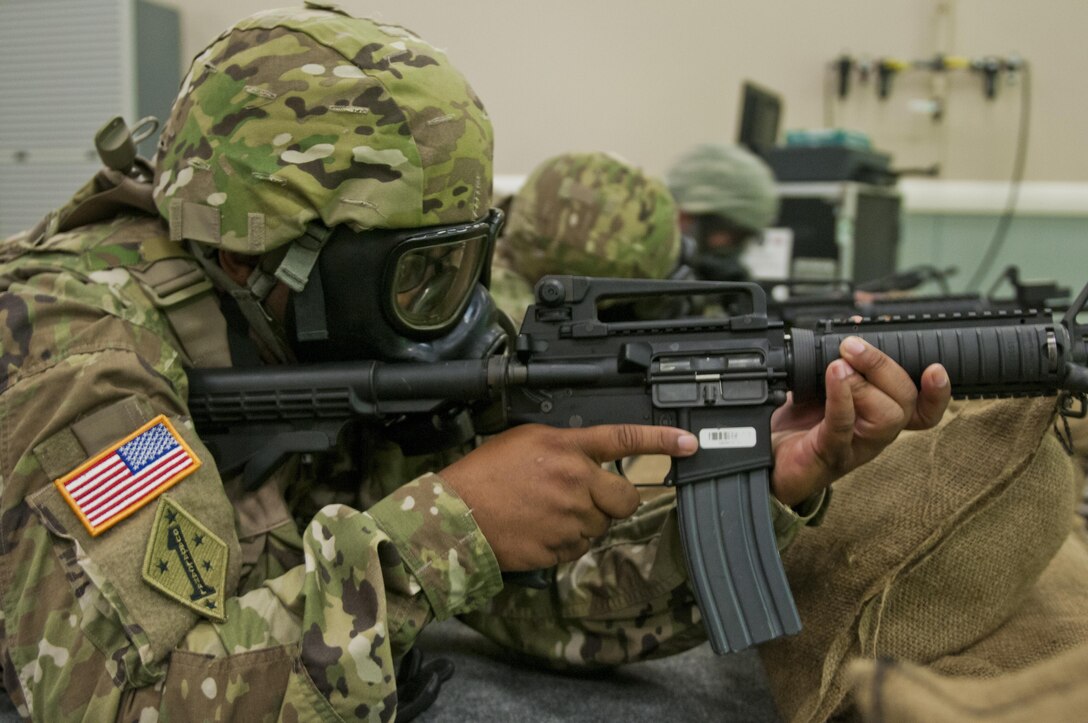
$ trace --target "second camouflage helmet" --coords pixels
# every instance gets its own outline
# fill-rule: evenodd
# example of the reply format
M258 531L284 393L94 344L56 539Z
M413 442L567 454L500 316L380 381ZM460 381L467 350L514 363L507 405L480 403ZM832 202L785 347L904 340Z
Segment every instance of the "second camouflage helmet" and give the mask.
M678 264L680 237L676 207L665 185L609 153L567 153L545 161L533 171L515 197L499 248L506 261L532 284L546 274L656 278L665 278Z
M302 235L308 222L318 219L328 227L346 223L357 228L409 228L469 221L486 216L490 202L493 139L490 121L477 96L444 54L406 29L309 4L306 8L262 12L236 23L195 58L164 130L156 158L154 199L175 240L188 239L254 255L283 246Z
M666 175L666 181L681 211L694 215L713 214L721 217L736 227L751 232L761 231L775 221L778 210L778 199L773 176L767 165L759 158L742 147L724 144L706 143L697 146L684 153Z

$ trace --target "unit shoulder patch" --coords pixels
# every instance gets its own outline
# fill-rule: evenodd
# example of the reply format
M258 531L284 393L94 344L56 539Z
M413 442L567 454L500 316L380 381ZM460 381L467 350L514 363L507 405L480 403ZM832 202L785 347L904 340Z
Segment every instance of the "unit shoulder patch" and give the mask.
M225 585L228 557L227 545L168 495L163 495L160 501L145 553L142 576L147 583L164 594L200 614L220 622L225 619Z
M96 536L132 514L199 468L201 461L164 415L159 415L130 434L102 451L69 473L55 481L55 485L91 535Z

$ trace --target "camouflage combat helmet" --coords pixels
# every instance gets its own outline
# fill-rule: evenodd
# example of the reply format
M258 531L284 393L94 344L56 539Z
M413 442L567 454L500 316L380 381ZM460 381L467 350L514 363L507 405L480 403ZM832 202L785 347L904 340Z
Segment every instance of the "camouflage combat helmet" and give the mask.
M715 214L741 229L751 232L761 231L775 221L778 210L778 201L772 173L763 161L742 147L723 144L706 143L696 146L685 153L667 173L666 181L681 211L692 214Z
M601 153L562 154L545 162L532 172L514 199L499 251L506 261L532 284L542 276L555 273L595 276L666 278L677 264L681 242L676 207L665 185L611 154Z
M366 19L357 19L325 4L307 3L306 8L260 12L234 25L195 58L162 135L156 160L154 199L161 214L169 221L172 240L192 240L241 253L258 254L284 246L301 237L309 221L318 220L328 227L346 223L358 229L419 227L464 222L484 217L488 213L492 175L492 128L485 110L463 76L451 66L444 54L405 28Z

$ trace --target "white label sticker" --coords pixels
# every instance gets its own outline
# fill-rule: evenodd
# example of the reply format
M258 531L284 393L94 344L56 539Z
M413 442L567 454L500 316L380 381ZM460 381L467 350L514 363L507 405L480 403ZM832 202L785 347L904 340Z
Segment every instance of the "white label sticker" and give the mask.
M707 449L724 448L750 448L756 446L757 440L757 433L754 427L741 427L739 428L707 428L700 430L699 435L700 446Z

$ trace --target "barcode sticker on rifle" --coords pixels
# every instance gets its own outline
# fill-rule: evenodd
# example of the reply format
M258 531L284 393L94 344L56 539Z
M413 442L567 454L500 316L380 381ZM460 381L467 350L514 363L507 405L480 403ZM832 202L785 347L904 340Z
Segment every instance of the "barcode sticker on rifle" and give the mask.
M709 449L722 448L750 448L756 446L757 440L756 428L751 427L742 427L738 428L707 428L700 430L699 435L700 447Z

